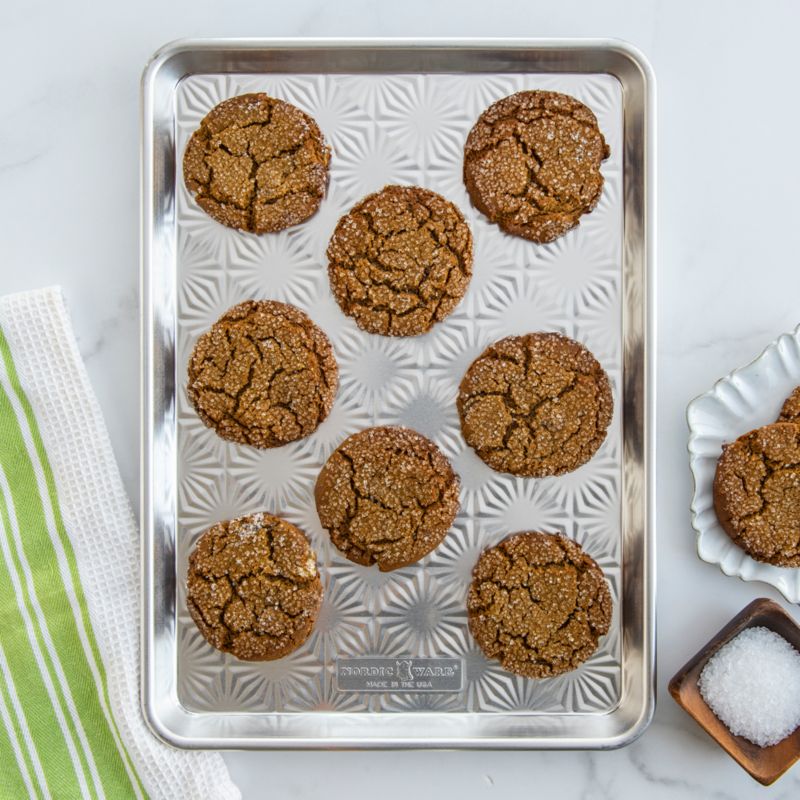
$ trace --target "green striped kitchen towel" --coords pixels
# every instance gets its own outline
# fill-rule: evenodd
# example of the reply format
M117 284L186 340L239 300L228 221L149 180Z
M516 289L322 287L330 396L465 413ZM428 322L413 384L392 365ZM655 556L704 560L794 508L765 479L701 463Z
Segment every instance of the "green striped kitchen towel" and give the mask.
M26 798L163 798L171 800L235 800L240 797L219 754L176 751L158 741L145 726L139 703L139 544L136 524L113 456L107 431L77 348L60 290L52 288L0 298L0 719L0 799Z

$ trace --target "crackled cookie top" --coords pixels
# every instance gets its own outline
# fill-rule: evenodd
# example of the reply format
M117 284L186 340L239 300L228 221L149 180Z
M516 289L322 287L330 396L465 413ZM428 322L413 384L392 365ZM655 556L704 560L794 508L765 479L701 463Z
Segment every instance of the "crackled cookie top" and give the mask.
M440 195L420 187L388 186L381 191L366 197L339 221L328 246L329 274L332 290L342 310L367 332L395 336L411 336L423 333L450 314L465 294L472 274L472 237L469 227L459 209Z
M717 465L714 486L715 509L721 525L731 538L755 559L784 567L800 567L800 425L789 422L778 422L749 432L725 447Z
M316 212L326 191L330 152L315 121L295 106L262 93L240 95L222 102L208 113L190 139L184 155L183 166L185 183L199 205L214 219L227 226L256 233L274 232L302 222Z
M603 441L612 417L613 401L607 375L592 354L578 342L556 333L532 333L525 335L508 337L488 347L469 367L461 383L457 403L463 434L467 442L486 463L495 470L530 477L557 475L576 469L592 457Z
M338 369L329 340L304 312L293 306L275 301L246 301L228 310L197 342L189 361L187 390L189 398L203 422L225 439L262 448L279 446L310 435L327 416L332 406L338 384Z
M349 560L362 565L377 564L381 571L390 571L415 562L434 549L445 537L459 509L459 481L447 459L433 443L415 431L400 427L375 427L353 434L336 449L320 472L315 489L316 505L322 525L329 531L332 541Z
M790 422L800 422L800 385L793 390L793 392L785 401L782 407L780 415L777 421Z
M310 635L322 601L322 588L314 552L302 531L280 518L263 512L216 524L201 536L189 557L187 603L191 615L206 640L217 649L248 661L272 660L283 657L301 645Z
M537 532L513 534L496 546L483 552L475 566L467 600L467 608L470 631L487 657L498 660L505 670L527 677L536 678L550 677L576 668L596 650L599 638L608 632L612 613L611 596L601 568L574 542L564 536Z
M599 164L610 154L593 112L571 96L549 91L523 91L497 101L482 114L468 136L464 152L464 180L473 203L481 212L507 232L540 243L551 242L578 224L580 217L596 207L604 183Z

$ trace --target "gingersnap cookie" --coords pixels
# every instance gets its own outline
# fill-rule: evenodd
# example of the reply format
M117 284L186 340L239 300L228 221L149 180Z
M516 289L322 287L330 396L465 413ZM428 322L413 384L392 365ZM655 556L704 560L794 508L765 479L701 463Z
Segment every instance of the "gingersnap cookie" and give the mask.
M459 480L447 459L435 444L411 429L400 427L373 427L350 436L333 453L318 476L315 489L316 506L321 523L329 531L333 544L351 561L366 566L377 564L381 571L390 571L414 563L437 547L447 533L459 509Z
M798 385L784 403L777 421L792 422L800 422L800 387Z
M304 534L289 522L266 512L217 523L201 536L189 557L187 604L192 618L205 639L215 648L246 661L274 660L289 654L305 642L311 632L321 606L323 593L315 554Z
M717 465L713 490L715 511L721 525L728 535L754 559L784 567L800 567L800 425L789 422L778 422L751 431L725 446Z
M328 337L304 312L294 306L274 301L246 301L231 308L197 341L188 364L188 397L203 422L224 439L261 448L276 447L310 435L329 414L338 386L338 368Z
M561 535L533 532L512 534L497 545L483 552L475 565L467 600L468 624L473 637L486 656L499 661L504 669L516 674L532 678L550 677L575 669L596 651L599 639L608 632L612 614L611 596L601 568L577 543Z
M451 313L465 295L472 273L472 235L463 215L455 205L436 193L420 187L392 185L364 198L337 223L327 250L331 288L342 310L366 332L390 336L412 336L424 333Z
M508 337L488 347L470 366L461 382L457 403L464 438L482 460L495 470L527 477L558 475L574 470L589 460L604 441L612 417L613 403L608 376L593 355L580 343L557 333L533 333Z
M548 91L523 91L497 101L482 113L469 135L464 148L464 181L474 206L506 232L540 243L551 242L578 224L580 217L594 209L600 197L603 185L600 163L611 154L593 112L572 96Z
M291 104L261 92L234 97L219 104L208 113L192 136L184 153L183 166L185 184L203 210L214 219L227 226L255 233L275 232L304 221L316 212L324 196L328 180L329 149L317 124L310 116Z

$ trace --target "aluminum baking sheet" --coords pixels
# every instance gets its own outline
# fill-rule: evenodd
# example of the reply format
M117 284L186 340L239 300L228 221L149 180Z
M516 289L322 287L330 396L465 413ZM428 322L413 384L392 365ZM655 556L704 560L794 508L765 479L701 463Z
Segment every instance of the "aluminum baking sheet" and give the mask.
M143 98L143 429L144 705L152 726L163 738L185 747L440 746L489 747L610 747L631 741L648 723L653 703L652 344L650 311L652 290L652 79L641 57L619 43L513 42L331 42L249 41L177 43L158 53L145 72ZM603 446L587 465L563 477L526 480L494 472L478 459L461 437L455 403L458 383L472 359L502 336L554 329L586 343L608 372L615 400L614 418ZM185 369L194 342L228 307L247 298L273 298L300 306L329 334L340 366L340 387L331 415L312 436L281 448L262 451L225 442L203 426L185 398ZM474 274L467 296L451 316L421 338L388 338L366 334L341 313L329 289L324 251L336 222L357 200L389 183L417 184L437 191L462 208L475 239ZM611 150L601 201L576 229L546 247L504 234L473 208L461 180L463 143L477 117L493 100L534 87L574 94L594 111ZM468 630L464 605L471 569L481 550L517 530L561 531L579 542L604 568L615 605L611 629L592 658L574 672L543 681L508 674L479 651ZM282 513L310 536L318 556L326 594L314 633L300 649L280 661L252 664L218 652L206 644L186 612L184 579L188 554L200 533L218 520L260 510ZM333 150L329 191L318 213L306 223L278 234L255 236L222 227L202 212L184 188L179 164L188 138L210 108L230 96L259 90L292 102L315 117ZM446 540L420 563L387 574L353 564L340 555L317 519L312 493L316 475L329 454L349 434L375 424L406 424L437 442L462 478L461 510Z

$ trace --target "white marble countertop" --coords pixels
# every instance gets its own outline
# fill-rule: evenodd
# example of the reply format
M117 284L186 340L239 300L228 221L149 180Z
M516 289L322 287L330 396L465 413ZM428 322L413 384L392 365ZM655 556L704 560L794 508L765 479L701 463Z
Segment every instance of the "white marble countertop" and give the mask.
M666 692L668 678L717 629L756 596L782 599L769 586L742 583L697 560L688 509L690 493L684 413L687 401L800 321L800 225L800 161L797 157L796 44L800 7L789 0L758 4L654 0L442 2L410 0L394 5L364 0L214 3L205 1L113 3L39 1L6 3L0 9L0 63L5 77L0 125L0 294L59 282L64 287L83 354L107 420L126 486L138 504L138 83L143 63L162 43L183 36L459 35L464 36L614 36L633 42L650 58L658 80L659 191L658 272L658 707L653 724L638 742L620 751L591 753L230 753L225 757L246 798L329 798L498 797L532 794L587 798L731 798L800 796L800 767L769 789L761 789L675 705Z

